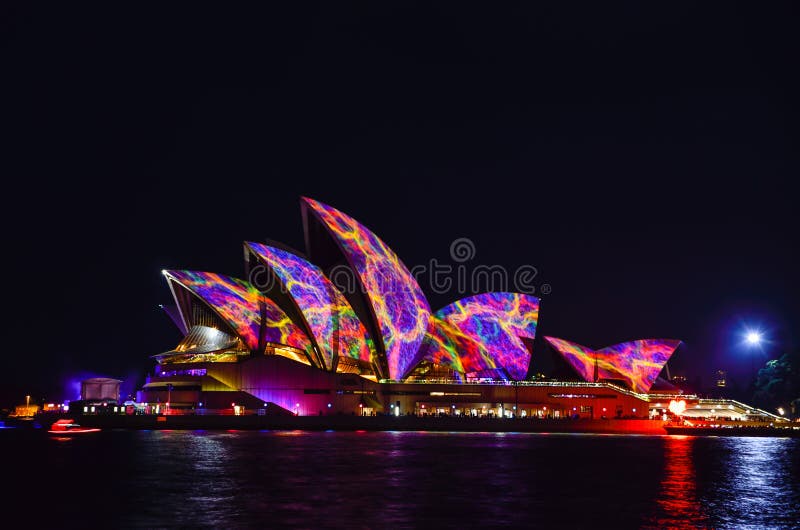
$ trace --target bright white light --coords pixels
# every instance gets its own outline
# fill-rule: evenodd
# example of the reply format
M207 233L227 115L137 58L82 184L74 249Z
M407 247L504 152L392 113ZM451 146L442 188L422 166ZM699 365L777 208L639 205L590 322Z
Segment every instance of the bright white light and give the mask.
M756 331L749 331L746 335L745 339L748 344L752 345L756 345L760 344L762 338L760 333Z
M780 407L776 409L780 416L784 415L785 412L783 408L782 407Z

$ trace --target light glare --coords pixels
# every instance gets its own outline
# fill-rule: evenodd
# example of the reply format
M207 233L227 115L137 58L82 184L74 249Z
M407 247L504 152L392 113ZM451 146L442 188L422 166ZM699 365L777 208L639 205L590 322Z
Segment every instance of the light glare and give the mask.
M746 335L746 342L751 345L756 345L760 343L761 341L761 334L755 331L749 331Z

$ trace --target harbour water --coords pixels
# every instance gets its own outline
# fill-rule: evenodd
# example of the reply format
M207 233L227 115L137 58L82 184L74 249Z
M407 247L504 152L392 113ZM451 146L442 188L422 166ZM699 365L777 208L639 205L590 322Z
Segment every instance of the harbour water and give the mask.
M38 429L0 431L5 487L0 503L5 517L25 517L34 527L222 527L233 528L302 527L396 528L417 527L665 528L670 527L735 528L800 528L800 439L777 438L498 433L246 431L149 431L111 430L76 438L50 436Z

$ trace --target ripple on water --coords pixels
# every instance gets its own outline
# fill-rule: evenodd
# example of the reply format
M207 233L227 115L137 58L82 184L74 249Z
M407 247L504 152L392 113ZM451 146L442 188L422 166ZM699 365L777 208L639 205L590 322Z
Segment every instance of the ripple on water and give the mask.
M28 455L24 458L7 458L6 482L17 485L7 498L8 505L35 508L33 499L48 499L48 513L71 512L79 505L85 509L87 525L103 523L124 527L199 526L214 527L271 526L326 527L491 526L654 527L793 527L800 518L800 440L775 438L715 438L636 436L575 436L524 434L379 432L371 433L279 431L263 432L122 431L104 432L98 438L67 443L8 430L0 436L6 455Z

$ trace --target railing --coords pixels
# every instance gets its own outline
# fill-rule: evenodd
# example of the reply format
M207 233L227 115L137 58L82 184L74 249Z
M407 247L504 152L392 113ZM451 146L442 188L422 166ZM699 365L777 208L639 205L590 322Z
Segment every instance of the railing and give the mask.
M780 421L789 421L785 418L780 416L755 407L750 406L732 399L704 399L698 399L698 403L703 404L717 403L734 405L744 410L749 414L754 412Z
M528 387L553 387L557 388L562 387L597 388L610 388L625 394L647 401L649 396L646 394L641 394L621 386L606 382L558 381L524 381L502 380L467 380L463 382L452 379L420 379L412 381L380 380L381 383L398 384L445 384L478 385L517 386Z
M229 416L241 416L262 415L266 414L266 408L252 409L241 408L238 412L231 408L216 409L206 408L184 409L173 408L169 409L165 408L161 408L158 412L152 410L141 410L136 412L135 415L160 416L196 416L203 415L216 416L220 415Z

